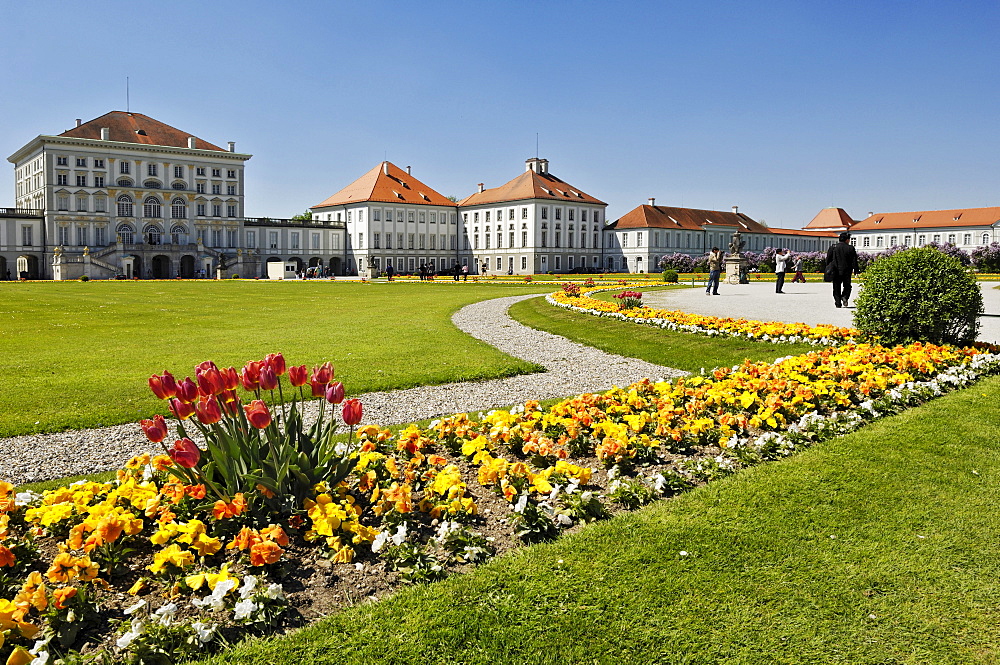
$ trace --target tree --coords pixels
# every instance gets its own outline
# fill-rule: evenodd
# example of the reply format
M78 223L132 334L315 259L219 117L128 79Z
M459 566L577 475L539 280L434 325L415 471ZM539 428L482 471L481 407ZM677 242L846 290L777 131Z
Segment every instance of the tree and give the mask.
M300 214L291 217L291 220L296 221L310 221L312 218L312 211L307 210Z

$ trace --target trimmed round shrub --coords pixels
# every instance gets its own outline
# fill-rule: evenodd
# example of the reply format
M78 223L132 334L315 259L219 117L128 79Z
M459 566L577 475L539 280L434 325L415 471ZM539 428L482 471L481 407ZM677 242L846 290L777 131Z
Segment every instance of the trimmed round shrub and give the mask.
M864 286L855 303L854 324L867 340L877 338L881 344L892 345L920 341L942 344L966 345L975 341L979 328L978 318L983 312L982 294L974 277L957 259L933 248L923 247L901 251L871 263L862 278Z
M89 276L85 275L84 275L79 278L79 281L84 282L86 282L90 280Z
M662 272L662 281L669 283L678 283L679 275L677 271L672 269L667 269Z
M234 273L231 275L231 279L239 279L240 277L238 273Z

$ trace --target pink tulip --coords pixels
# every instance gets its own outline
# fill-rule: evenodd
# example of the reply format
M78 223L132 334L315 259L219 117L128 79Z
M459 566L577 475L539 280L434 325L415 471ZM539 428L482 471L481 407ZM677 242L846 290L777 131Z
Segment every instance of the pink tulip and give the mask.
M145 434L150 441L156 443L160 443L166 438L168 431L164 417L158 414L151 420L141 420L140 425Z
M359 399L352 399L345 401L342 407L342 418L345 424L352 426L356 425L361 421L363 412L362 405Z
M326 391L325 396L326 400L332 404L339 404L344 401L345 393L343 385L341 382L337 381L329 385Z
M161 375L152 375L148 380L150 388L159 399L169 399L176 396L177 386L174 378L167 370Z
M176 441L168 452L171 459L180 466L187 468L192 468L197 465L201 455L201 452L197 445L190 439L186 437Z
M270 366L274 371L277 376L281 376L285 374L286 370L286 362L282 354L279 353L275 354L268 354L264 360L264 364Z
M321 397L325 396L327 390L328 384L318 382L314 377L310 382L312 394L313 397Z
M184 402L191 403L197 400L199 393L197 384L189 377L187 377L182 381L177 384L177 389L176 398Z
M320 366L313 369L313 375L312 380L318 383L327 384L334 378L334 368L330 362L325 362Z
M270 365L266 365L261 370L259 380L261 389L268 390L274 390L278 385L278 378L274 370Z

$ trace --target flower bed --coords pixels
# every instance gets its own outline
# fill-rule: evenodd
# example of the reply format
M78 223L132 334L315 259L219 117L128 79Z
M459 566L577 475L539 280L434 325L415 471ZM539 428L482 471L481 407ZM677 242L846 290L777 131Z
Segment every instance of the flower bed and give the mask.
M624 308L616 304L590 297L589 294L610 290L606 288L584 289L580 295L575 296L563 291L553 293L545 297L550 304L579 312L661 327L666 329L705 335L725 335L778 343L805 342L824 346L853 341L859 334L857 330L827 324L812 326L802 323L766 322L741 318L736 319L693 314L677 310L654 309L640 306L641 299L633 297L628 302L634 306Z
M104 648L113 658L149 661L190 657L247 633L269 633L407 583L434 580L512 548L728 474L743 466L775 458L970 382L1000 367L1000 356L977 350L917 344L893 348L851 344L766 363L750 363L668 383L640 382L628 387L567 399L547 409L534 402L471 419L465 413L394 433L371 424L360 428L361 404L346 398L330 367L287 367L279 354L237 370L201 363L194 378L177 381L167 373L150 377L151 389L169 402L176 437L161 416L141 424L154 444L173 439L162 455L136 457L110 482L80 482L39 495L0 483L0 657L15 665ZM308 394L325 400L318 421L302 424L299 407ZM296 390L299 398L286 407L268 407L267 397ZM206 448L195 447L187 435L196 429L206 438ZM333 433L341 423L349 427L345 436Z

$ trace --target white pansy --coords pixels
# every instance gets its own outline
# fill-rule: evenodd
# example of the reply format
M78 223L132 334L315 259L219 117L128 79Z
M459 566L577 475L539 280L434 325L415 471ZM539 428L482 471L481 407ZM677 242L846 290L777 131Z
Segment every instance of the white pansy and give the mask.
M394 545L398 546L402 544L406 539L407 535L407 527L405 523L399 526L395 534L393 534L391 538Z
M553 488L548 497L547 500L551 502L556 500L563 485L557 484Z
M247 599L254 593L258 581L256 577L252 575L246 575L243 579L243 583L240 588L239 595L241 599Z
M528 498L527 493L521 494L518 500L513 508L514 512L522 513L526 507Z
M19 507L24 507L41 498L40 494L30 491L23 492L15 493L15 505Z
M383 530L377 534L371 546L372 552L378 553L385 545L389 538L389 535L387 531Z
M132 620L130 630L120 636L116 642L116 645L121 649L125 649L129 647L133 641L141 635L144 624L142 620L137 618Z
M37 655L32 661L30 661L29 665L47 665L49 658L49 653L46 651L40 651Z
M129 615L133 614L145 608L147 604L145 600L140 600L136 602L136 603L124 610L124 614Z
M200 644L205 644L212 640L216 629L216 625L209 625L202 622L196 622L191 625Z
M234 607L234 620L241 621L248 618L259 609L258 604L248 599L239 601Z
M177 611L178 607L175 603L168 603L157 609L154 615L158 620L161 625L166 626L170 624Z
M284 597L282 585L277 583L271 583L264 592L264 597L273 600L284 600Z
M569 516L564 513L558 513L556 516L556 520L558 524L565 526L569 526L573 524L573 520Z

